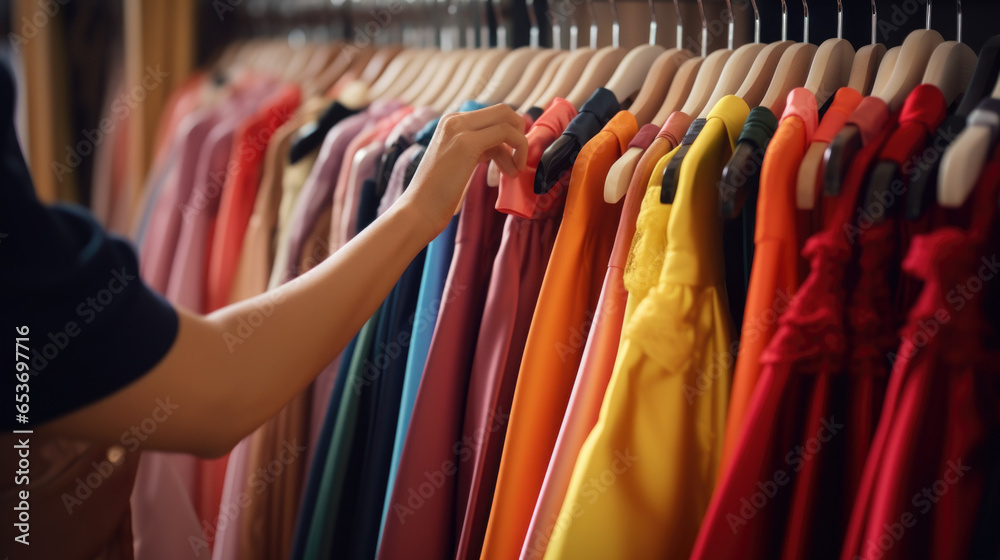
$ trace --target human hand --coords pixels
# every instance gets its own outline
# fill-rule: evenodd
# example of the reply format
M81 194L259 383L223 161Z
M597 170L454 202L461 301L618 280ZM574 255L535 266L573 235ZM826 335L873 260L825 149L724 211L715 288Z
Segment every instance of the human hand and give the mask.
M514 176L526 166L528 145L525 135L523 118L506 105L498 104L485 109L464 113L452 113L442 117L437 130L407 191L408 203L417 207L438 231L443 230L460 206L469 180L477 165L493 161L504 174Z

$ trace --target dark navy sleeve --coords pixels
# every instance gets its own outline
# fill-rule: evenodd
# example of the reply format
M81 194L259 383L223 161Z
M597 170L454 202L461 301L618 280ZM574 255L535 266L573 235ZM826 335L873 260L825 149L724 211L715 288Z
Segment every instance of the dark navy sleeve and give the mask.
M170 349L177 335L178 317L172 306L141 281L135 249L124 239L107 233L83 207L42 204L35 194L32 179L20 149L13 126L14 84L8 68L0 59L0 332L8 348L15 347L17 337L27 338L18 350L31 369L26 389L16 375L7 375L0 424L4 431L31 428L96 401L130 384L155 366ZM21 422L14 395L27 405L26 422Z

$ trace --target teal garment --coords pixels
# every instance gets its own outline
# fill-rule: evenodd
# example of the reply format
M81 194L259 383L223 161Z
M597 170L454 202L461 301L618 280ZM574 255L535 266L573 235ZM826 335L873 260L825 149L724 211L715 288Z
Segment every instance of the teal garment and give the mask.
M363 385L364 363L374 344L377 327L384 305L372 315L357 336L357 343L352 358L332 434L330 446L327 453L316 503L308 533L304 558L309 559L326 559L331 557L333 532L327 529L335 525L341 496L343 492L350 450L354 444L354 428L357 418L361 392L359 388Z
M415 318L407 360L402 394L389 475L379 534L380 540L390 506L392 490L417 392L422 376L439 310L450 264L453 255L458 216L455 216L443 232L428 245L425 263L420 284Z

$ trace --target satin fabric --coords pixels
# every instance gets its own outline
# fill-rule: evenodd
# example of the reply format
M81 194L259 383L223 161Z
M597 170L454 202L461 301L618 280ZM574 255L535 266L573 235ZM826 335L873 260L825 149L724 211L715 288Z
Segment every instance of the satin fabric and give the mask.
M572 169L561 225L554 244L529 330L515 389L508 428L482 554L484 558L518 558L569 398L589 330L597 312L597 305L623 202L610 205L603 200L604 180L610 168L626 149L638 130L634 115L621 110L581 150Z
M721 469L728 468L735 445L742 431L743 418L761 369L759 358L777 328L777 319L785 310L800 281L799 275L800 265L798 235L796 231L796 192L798 168L819 118L815 96L803 88L797 88L789 94L780 124L769 144L761 168L759 195L756 209L755 250L746 307L744 313L723 446Z
M506 214L500 247L495 257L471 370L461 437L469 443L470 458L458 468L456 528L459 532L456 558L478 558L481 552L492 502L513 394L531 319L562 217L569 176L565 178L544 195L535 195L533 188L535 172L542 153L560 134L576 114L575 108L565 100L557 97L525 133L530 147L525 168L515 177L501 176L498 191L496 209Z
M456 539L455 475L460 464L468 459L467 443L461 440L461 431L465 396L489 279L500 242L504 216L495 210L497 191L486 186L486 165L479 165L473 173L461 211L452 260L423 376L418 391L391 498L391 510L387 517L378 552L379 559L410 558L417 550L423 558L440 558L454 554Z
M678 186L667 228L667 247L658 282L646 295L623 330L623 341L596 427L583 445L545 558L618 557L679 558L687 555L713 488L718 463L728 386L728 365L716 362L730 347L731 327L725 295L725 280L722 259L722 225L718 213L718 191L715 187L750 109L734 96L725 96L712 110L679 170Z
M826 231L811 238L802 252L812 263L812 271L793 297L788 309L778 320L778 329L761 356L763 368L746 412L743 430L735 447L732 462L735 467L723 472L690 558L711 559L737 556L745 558L776 558L782 555L796 475L820 453L836 456L846 453L850 427L843 407L847 405L842 382L831 398L841 395L840 406L824 418L807 418L813 387L822 377L839 376L845 371L848 348L845 329L846 278L856 278L856 269L851 266L853 248L842 227L851 222L863 178L895 124L884 102L874 97L865 99L847 122L863 128L865 143L852 162L836 208L836 219ZM842 507L844 501L849 503L855 488L840 487L841 503L826 504L830 508ZM823 528L829 535L843 528L833 526Z
M625 266L632 238L635 232L637 215L648 183L648 175L643 182L644 170L636 169L626 192L612 251L596 308L598 312L588 336L572 392L535 506L520 556L527 558L544 551L549 535L545 533L544 523L556 517L563 502L580 448L596 422L601 402L611 376L620 339L627 293L623 279ZM647 150L661 129L655 125L647 124L640 129L627 148Z
M990 271L989 255L996 250L996 203L1000 178L1000 150L995 150L966 205L973 217L968 231L952 225L915 237L903 265L906 272L923 281L923 289L906 322L891 371L884 408L864 467L841 558L905 558L917 555L934 559L974 557L973 531L982 506L989 471L996 469L997 454L985 451L996 445L995 433L1000 419L991 403L998 397L996 330L985 321L991 298L985 291L964 289L972 278L981 282ZM915 143L912 136L900 140L902 153ZM923 99L932 111L934 96L927 94Z

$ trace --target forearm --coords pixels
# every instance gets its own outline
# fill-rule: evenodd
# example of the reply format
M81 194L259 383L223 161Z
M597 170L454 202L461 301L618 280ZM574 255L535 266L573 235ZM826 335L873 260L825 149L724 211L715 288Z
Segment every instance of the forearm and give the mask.
M192 340L199 348L187 356L204 352L211 357L210 370L223 373L214 390L226 395L226 406L218 411L221 420L236 421L234 429L240 437L262 423L307 386L342 350L379 306L410 262L440 229L405 204L396 204L387 213L345 246L312 270L275 290L222 309L203 319L215 336L207 341L197 337Z
M51 423L47 428L53 432L114 443L133 426L141 423L156 402L167 402L175 407L168 418L142 441L143 448L189 452L209 457L224 453L290 402L337 356L385 298L409 263L440 229L402 199L354 239L311 271L276 289L201 317L181 310L177 340L160 363L140 379L108 397Z

